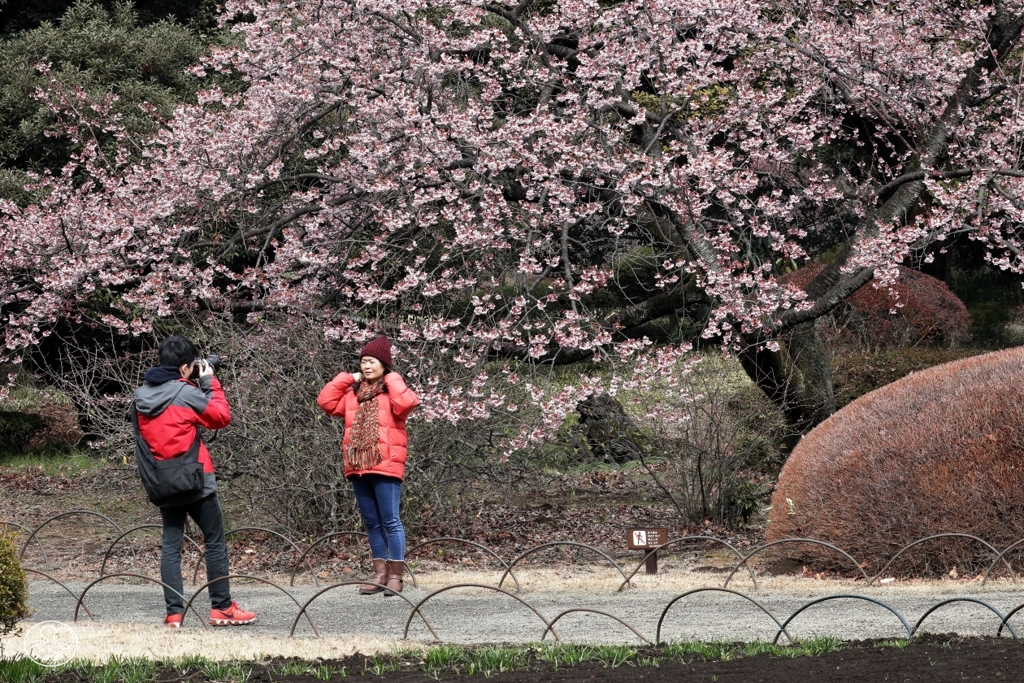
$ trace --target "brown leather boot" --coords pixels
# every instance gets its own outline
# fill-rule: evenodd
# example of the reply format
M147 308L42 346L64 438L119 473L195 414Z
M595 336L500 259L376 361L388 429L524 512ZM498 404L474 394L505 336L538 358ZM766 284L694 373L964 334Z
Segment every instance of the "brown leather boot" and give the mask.
M405 563L402 561L389 561L388 565L387 588L385 592L385 598L401 592L403 587L403 576Z
M372 561L374 569L374 574L371 580L372 584L361 584L359 587L359 593L365 595L369 595L378 593L384 590L384 588L375 584L385 584L389 574L388 565L387 560L375 558Z

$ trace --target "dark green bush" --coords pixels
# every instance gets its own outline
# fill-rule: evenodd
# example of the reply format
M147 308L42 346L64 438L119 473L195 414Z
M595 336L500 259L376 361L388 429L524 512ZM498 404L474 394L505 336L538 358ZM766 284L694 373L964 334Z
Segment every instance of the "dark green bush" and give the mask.
M26 449L31 438L35 434L43 427L43 421L40 415L36 414L7 411L0 411L0 453L7 451L22 451Z
M765 481L756 481L739 476L735 476L727 483L724 499L724 521L729 528L742 528L759 515L769 501L771 492L771 485Z
M14 630L18 621L30 615L27 605L28 595L28 584L23 570L20 564L12 537L0 532L0 636L6 635Z
M977 304L969 308L972 321L970 332L972 337L976 343L989 346L999 346L1004 342L1005 330L1011 318L1011 308L1002 301L985 301Z
M960 347L954 349L933 347L889 347L876 350L854 349L835 350L832 357L834 390L837 408L841 408L856 399L878 388L896 381L914 372L938 365L979 354L979 349Z

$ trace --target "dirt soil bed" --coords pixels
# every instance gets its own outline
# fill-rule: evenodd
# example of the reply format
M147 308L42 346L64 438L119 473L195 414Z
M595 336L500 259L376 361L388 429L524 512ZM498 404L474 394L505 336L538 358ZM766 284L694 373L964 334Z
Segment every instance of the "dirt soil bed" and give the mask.
M1010 639L983 638L961 639L954 637L932 636L901 648L878 642L853 643L841 649L816 656L784 657L775 656L737 657L727 661L705 660L697 656L686 662L663 662L658 666L638 666L627 662L614 667L588 661L576 667L561 666L556 670L548 663L534 662L527 668L509 672L470 675L464 671L439 670L425 671L422 662L407 659L388 662L393 670L380 676L372 667L382 662L359 655L339 661L317 662L304 674L285 673L285 661L273 660L255 664L248 680L253 683L309 683L326 680L341 681L343 677L386 681L390 683L434 680L503 683L543 681L562 682L653 683L681 681L729 683L752 683L785 680L798 680L831 683L859 681L923 682L938 683L982 680L987 681L1016 680L1024 666L1024 647ZM164 668L158 672L156 680L162 683L205 683L210 680L199 670L182 672ZM47 683L79 683L81 675L73 670L44 678ZM637 658L659 658L660 650L645 647L636 653ZM324 672L333 672L329 679Z

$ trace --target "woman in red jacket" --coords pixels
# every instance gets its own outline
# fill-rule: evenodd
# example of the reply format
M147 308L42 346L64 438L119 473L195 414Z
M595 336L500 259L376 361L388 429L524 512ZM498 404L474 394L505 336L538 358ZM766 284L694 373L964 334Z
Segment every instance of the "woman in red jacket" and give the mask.
M378 336L361 350L360 372L354 374L342 371L318 395L318 404L329 415L345 418L345 432L342 445L345 477L351 482L366 529L373 559L374 574L372 584L387 584L386 596L401 591L403 586L405 534L399 515L400 496L407 454L406 418L419 403L419 398L406 385L401 376L392 371L391 344L385 336ZM364 584L358 588L361 594L373 594L385 590L379 586Z

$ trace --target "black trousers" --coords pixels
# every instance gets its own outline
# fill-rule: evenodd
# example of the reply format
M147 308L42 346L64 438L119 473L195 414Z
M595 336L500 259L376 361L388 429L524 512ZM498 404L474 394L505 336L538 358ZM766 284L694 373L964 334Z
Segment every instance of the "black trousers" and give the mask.
M191 517L203 533L207 576L209 582L229 574L229 564L224 535L222 513L217 494L215 493L185 506L161 509L163 527L161 569L161 580L170 587L163 588L168 614L178 614L184 612L183 585L181 570L181 546L187 517ZM210 599L213 609L227 609L231 604L229 580L225 579L209 586Z

